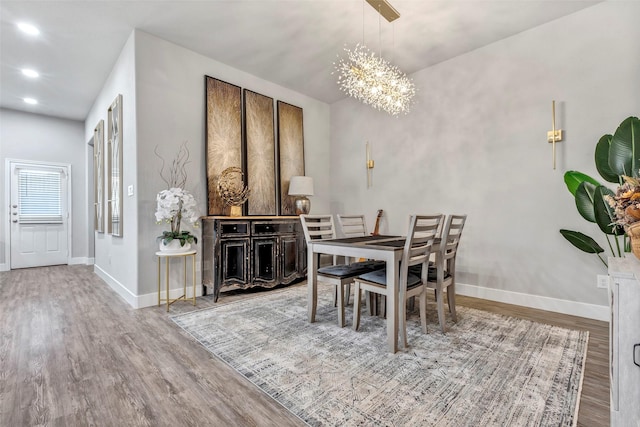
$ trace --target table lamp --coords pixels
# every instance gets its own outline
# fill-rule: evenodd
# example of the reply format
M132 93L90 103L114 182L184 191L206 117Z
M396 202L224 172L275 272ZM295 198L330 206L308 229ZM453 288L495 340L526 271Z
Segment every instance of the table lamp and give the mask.
M311 196L314 195L313 184L313 180L311 177L303 176L292 176L290 180L288 194L291 196L296 196L295 201L295 215L308 214L310 210L310 202L307 196Z

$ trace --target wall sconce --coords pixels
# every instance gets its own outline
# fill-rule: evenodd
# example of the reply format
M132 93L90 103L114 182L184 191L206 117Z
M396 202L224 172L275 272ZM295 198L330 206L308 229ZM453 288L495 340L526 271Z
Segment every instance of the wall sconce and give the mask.
M367 142L366 145L366 159L367 181L367 188L371 187L372 185L372 170L374 167L374 160L371 159L370 146L369 142Z
M552 130L547 132L547 139L549 143L552 143L552 147L553 167L554 171L556 168L556 143L563 141L563 133L562 129L556 129L555 116L555 99L552 102Z

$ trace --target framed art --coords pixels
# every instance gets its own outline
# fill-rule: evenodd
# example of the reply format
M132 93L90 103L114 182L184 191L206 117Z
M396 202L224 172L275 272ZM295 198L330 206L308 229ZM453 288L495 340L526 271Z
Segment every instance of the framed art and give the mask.
M94 145L94 230L102 234L104 231L104 175L104 120L100 120L94 130L94 135L93 139Z
M247 215L275 215L277 211L277 200L275 157L274 112L273 99L244 88L244 97L246 172L247 185L250 190L247 206Z
M217 181L222 171L230 167L242 167L242 106L241 99L242 95L240 87L205 75L206 117L206 151L208 215L224 215L229 213L230 207L225 206L217 190Z
M122 167L123 160L122 153L122 95L119 94L108 109L108 118L107 122L108 132L108 152L109 166L107 170L109 176L108 181L108 189L107 220L108 232L115 236L122 237L123 233L122 214L123 210L122 205L123 198L122 183L123 168Z
M277 105L279 170L280 198L280 215L295 215L294 199L288 195L290 178L293 176L305 176L304 155L303 122L303 109L278 100Z

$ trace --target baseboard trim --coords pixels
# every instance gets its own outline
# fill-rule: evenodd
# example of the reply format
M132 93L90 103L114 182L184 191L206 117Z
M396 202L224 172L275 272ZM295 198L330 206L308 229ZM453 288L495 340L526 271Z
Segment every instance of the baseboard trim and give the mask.
M145 294L143 295L137 296L137 307L141 308L153 306L158 306L158 295L157 291L152 293ZM171 299L174 299L183 296L183 288L176 288L174 289L170 289L169 294ZM196 297L202 296L202 286L196 285ZM192 298L192 287L188 285L187 290L187 299ZM166 290L162 290L160 293L162 299L164 299L166 294ZM161 303L165 305L165 302Z
M137 305L137 296L109 274L103 270L97 265L94 264L94 272L101 278L119 295L130 305L134 308L139 308Z
M87 258L85 257L72 257L74 258L69 258L68 263L68 265L78 265L82 264L83 265L87 265Z
M94 265L95 261L95 258L94 257L90 257L86 259L86 265Z
M455 286L457 294L489 300L560 313L593 319L608 322L610 317L610 309L608 305L597 305L553 298L490 288L458 283Z
M8 264L4 263L2 264L0 264L0 272L5 271L9 271L10 269Z

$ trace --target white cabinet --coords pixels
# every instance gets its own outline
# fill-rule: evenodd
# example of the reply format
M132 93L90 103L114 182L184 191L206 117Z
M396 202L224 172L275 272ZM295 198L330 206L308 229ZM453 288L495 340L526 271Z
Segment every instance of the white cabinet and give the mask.
M631 254L626 258L609 258L610 289L609 294L611 310L610 333L610 370L611 404L611 427L640 427L640 281L640 261Z

